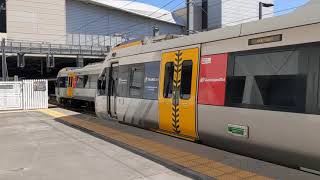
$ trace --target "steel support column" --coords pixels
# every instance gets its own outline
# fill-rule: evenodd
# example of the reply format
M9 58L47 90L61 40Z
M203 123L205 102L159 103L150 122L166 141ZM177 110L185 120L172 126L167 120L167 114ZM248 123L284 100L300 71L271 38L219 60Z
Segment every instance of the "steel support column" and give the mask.
M5 39L2 39L1 44L2 60L2 81L7 81L7 68L6 61L5 46Z

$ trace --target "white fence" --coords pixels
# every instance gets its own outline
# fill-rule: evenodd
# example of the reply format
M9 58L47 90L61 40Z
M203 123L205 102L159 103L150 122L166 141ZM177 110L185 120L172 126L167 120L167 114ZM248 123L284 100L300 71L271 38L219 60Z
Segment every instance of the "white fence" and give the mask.
M0 82L0 110L13 110L22 109L26 110L37 109L41 109L48 108L48 80L22 80L24 81L14 82Z
M23 80L23 109L27 110L34 109L41 109L48 108L48 80Z
M0 110L11 110L22 109L22 82L0 82Z

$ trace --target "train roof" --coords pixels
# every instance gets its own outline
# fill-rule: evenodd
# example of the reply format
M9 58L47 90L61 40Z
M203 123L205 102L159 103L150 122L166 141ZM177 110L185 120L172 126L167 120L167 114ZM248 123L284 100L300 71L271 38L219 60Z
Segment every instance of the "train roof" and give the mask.
M312 24L320 23L320 4L319 0L310 0L308 3L288 14L280 16L268 18L262 20L250 22L233 26L226 27L209 31L182 37L171 40L164 41L140 46L130 47L118 51L112 56L117 58L127 56L138 54L151 52L158 51L180 47L189 46L204 43L217 41L245 36L262 33L302 26Z
M80 74L83 73L88 73L93 74L98 72L98 73L100 72L102 68L102 64L104 63L100 62L99 63L95 63L89 64L86 66L82 68L76 67L70 67L64 68L59 71L58 76L65 75L65 77L68 73L72 73L72 72Z
M65 67L67 68L62 68L59 72L59 74L63 73L67 73L75 70L75 69L79 69L81 67Z
M89 71L100 70L102 69L102 64L104 64L100 62L98 63L88 64L88 65L82 68L75 69L74 71L77 72Z

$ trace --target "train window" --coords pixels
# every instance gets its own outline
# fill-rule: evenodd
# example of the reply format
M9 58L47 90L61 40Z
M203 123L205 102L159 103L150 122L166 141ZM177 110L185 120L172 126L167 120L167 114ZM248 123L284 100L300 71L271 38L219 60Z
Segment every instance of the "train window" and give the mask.
M122 97L128 97L128 83L129 71L129 67L126 65L122 66L120 66L119 69L118 85L117 92L117 96Z
M58 80L58 87L62 88L66 88L67 82L67 78L65 77L59 77Z
M305 107L306 91L306 76L300 75L276 75L272 76L265 76L243 77L236 77L228 79L228 91L229 95L228 99L229 103L234 105L238 104L244 107L285 111L303 112Z
M145 64L145 70L144 85L143 99L157 100L158 98L158 92L159 80L160 66L160 62L150 62Z
M143 88L144 72L142 67L140 66L141 67L133 66L135 67L131 67L130 79L130 83L129 92L130 97L137 98L142 97L143 92Z
M87 84L88 80L88 75L79 75L81 76L77 76L77 80L76 87L79 88L85 88Z
M70 79L69 77L66 77L66 87L69 87Z
M227 91L230 91L226 93L229 94L229 102L233 104L240 104L242 103L244 90L245 85L246 77L242 76L244 77L232 77L228 78L227 83L228 84Z
M286 75L282 76L256 76L255 78L258 88L259 94L256 94L258 101L255 102L259 105L269 106L281 108L293 108L297 111L303 111L305 103L305 96L304 96L306 88L306 76L300 75L302 76L296 75Z
M230 60L229 64L231 68L229 68L229 74L227 82L227 90L226 105L240 107L280 111L295 112L305 112L306 102L307 77L305 65L306 61L299 61L300 51L295 48L293 50L281 51L275 51L262 53L243 55L233 56L235 58Z
M108 81L109 83L108 96L116 96L117 91L118 87L118 78L119 66L115 66L113 67L112 68L112 72L110 72L109 81Z
M61 87L60 82L61 81L61 77L57 77L56 83L56 87Z
M289 50L285 51L262 53L235 56L234 72L234 76L245 76L266 75L286 75L297 74L299 70L299 51L295 50Z
M91 75L87 75L87 81L84 86L85 89L90 89L91 77Z
M107 83L106 85L107 80L108 68L105 68L103 71L103 72L98 79L97 87L98 89L98 95L102 96L106 95L106 91Z
M181 99L190 99L191 92L192 80L192 74L193 62L190 60L186 60L188 61L183 61L182 65L181 78L180 96Z
M87 83L85 88L94 89L95 89L97 85L98 75L89 75L88 78L88 83Z
M68 77L68 87L72 87L72 77Z
M63 77L61 81L62 85L61 86L66 88L67 86L67 77Z
M165 73L164 84L163 97L166 98L171 98L172 96L173 88L173 84L174 68L174 63L172 62L168 62L167 64L166 62L165 69Z

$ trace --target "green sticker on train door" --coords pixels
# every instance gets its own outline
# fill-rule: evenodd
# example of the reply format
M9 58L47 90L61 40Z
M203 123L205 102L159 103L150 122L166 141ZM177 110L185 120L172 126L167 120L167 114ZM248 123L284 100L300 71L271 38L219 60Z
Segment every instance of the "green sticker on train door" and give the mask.
M248 130L249 130L248 126L243 126L231 124L228 124L228 128L227 129L229 134L232 134L230 135L241 137L248 138L249 136Z

